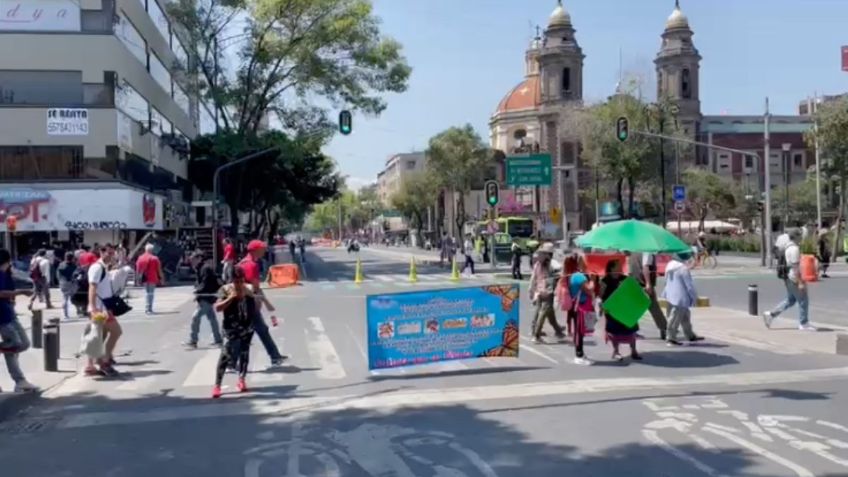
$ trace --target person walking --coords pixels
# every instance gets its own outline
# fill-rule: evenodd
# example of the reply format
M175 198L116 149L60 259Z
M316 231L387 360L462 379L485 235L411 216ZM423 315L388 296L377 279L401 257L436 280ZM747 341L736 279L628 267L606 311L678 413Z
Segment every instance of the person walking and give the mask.
M306 242L304 238L299 236L298 239L298 245L302 263L306 263L306 259L305 250Z
M649 311L656 326L660 333L660 339L665 341L668 326L666 318L659 305L656 292L657 273L656 258L655 254L643 253L628 253L629 257L629 273L631 277L637 280L644 289L650 300Z
M138 259L136 263L136 276L139 283L144 285L146 294L145 314L150 315L154 313L153 308L156 287L164 284L164 277L161 262L154 252L155 246L151 243L145 244L145 251Z
M77 284L74 278L78 268L76 264L73 251L65 254L64 260L59 265L57 269L57 276L59 283L59 287L63 297L62 304L63 318L70 321L70 312L72 305L72 298L77 292Z
M253 240L248 243L246 256L238 265L243 271L245 281L253 288L253 294L259 302L256 307L256 311L253 315L254 319L253 330L259 337L270 359L272 367L281 365L285 358L279 351L273 339L261 313L261 304L265 305L270 313L276 310L263 293L260 286L261 276L260 262L266 253L267 245L259 240Z
M473 275L475 274L474 264L474 260L473 256L475 252L474 246L471 234L467 234L465 240L463 244L463 253L465 257L465 262L462 269L461 273L465 274L466 269L470 268L470 274Z
M33 309L34 304L37 299L45 303L47 309L53 308L50 300L49 281L51 270L50 260L46 257L47 251L43 248L38 250L31 260L29 268L30 277L33 283L33 292L28 306L29 310Z
M830 278L827 273L830 263L831 256L829 242L827 238L827 229L821 229L818 233L817 243L818 251L818 257L821 269L821 278Z
M103 301L115 296L113 285L109 275L109 269L115 258L115 249L109 244L101 246L99 260L88 268L88 311L92 321L91 326L100 326L93 322L103 319L103 328L105 340L105 353L100 359L98 364L90 358L83 373L88 376L96 376L100 375L112 377L120 375L114 367L114 351L118 341L122 334L122 329L115 316L105 305ZM95 365L99 365L99 370Z
M289 239L289 249L292 259L292 263L297 263L296 244L294 238Z
M236 255L235 246L230 238L224 238L224 246L222 264L222 278L225 283L231 282L233 270L235 265Z
M245 270L240 266L234 266L232 283L224 285L220 290L218 298L214 305L214 310L223 313L222 324L226 338L226 342L222 349L216 370L215 381L211 398L216 399L222 397L221 385L227 369L237 367L238 377L237 387L240 392L247 392L246 377L249 365L250 347L254 331L254 325L262 318L257 318L259 311L255 289L247 282Z
M619 350L620 344L626 344L630 346L630 355L633 360L642 360L642 356L638 353L636 345L637 339L637 334L639 330L638 323L631 327L624 324L619 321L609 311L604 311L606 340L612 344L613 348L612 360L622 362L623 358ZM601 282L601 300L606 301L611 297L625 279L624 275L621 272L621 265L618 260L610 260L607 264L605 270L605 274Z
M196 282L194 292L196 296L197 306L192 317L189 340L184 344L190 348L197 349L201 316L207 316L213 337L213 346L220 346L223 342L214 308L217 293L223 284L215 272L212 260L206 258L202 252L197 252L190 258L196 273Z
M685 338L690 342L698 342L704 339L693 332L691 321L691 307L696 305L698 297L690 270L686 263L694 258L691 253L679 253L677 257L669 262L666 267L665 279L666 283L662 296L669 304L667 335L667 346L682 346L681 342L677 340L678 331L682 327Z
M806 284L800 272L800 261L801 255L798 243L801 236L800 230L794 229L788 233L788 240L784 241L785 247L778 247L777 263L777 277L783 280L786 291L786 299L775 307L772 311L766 311L763 315L764 325L769 329L774 319L795 304L799 306L799 331L817 331L817 329L809 323L809 297Z
M39 388L28 382L20 366L19 355L30 347L30 342L24 329L17 317L15 311L15 300L17 296L28 296L32 294L33 290L16 290L12 273L11 253L5 249L0 249L0 352L4 357L9 375L15 383L15 392L34 392Z
M531 295L531 302L537 307L531 326L532 339L534 343L544 343L543 325L546 321L554 328L556 339L561 340L565 339L564 331L557 322L554 307L555 287L556 277L552 276L551 263L555 246L550 243L544 243L537 252L538 258L531 274L529 288Z
M572 299L572 305L574 312L574 325L573 332L575 348L575 356L574 363L580 365L591 365L595 363L585 356L584 347L584 338L594 330L588 330L586 317L587 313L594 313L594 297L595 293L593 282L586 273L586 267L584 259L578 255L577 260L577 272L571 275L568 281L569 292Z
M521 273L521 263L522 251L517 239L518 238L513 238L510 251L511 251L511 270L513 279L520 280L524 279Z

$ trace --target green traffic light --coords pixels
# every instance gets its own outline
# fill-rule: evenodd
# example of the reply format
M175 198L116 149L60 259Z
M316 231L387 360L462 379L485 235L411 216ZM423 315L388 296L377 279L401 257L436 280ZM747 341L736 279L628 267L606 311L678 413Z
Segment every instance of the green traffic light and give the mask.
M619 134L619 140L624 141L627 139L628 135L626 131L620 131Z
M342 110L339 115L339 128L340 132L344 135L349 135L352 131L352 117L351 113L347 110Z

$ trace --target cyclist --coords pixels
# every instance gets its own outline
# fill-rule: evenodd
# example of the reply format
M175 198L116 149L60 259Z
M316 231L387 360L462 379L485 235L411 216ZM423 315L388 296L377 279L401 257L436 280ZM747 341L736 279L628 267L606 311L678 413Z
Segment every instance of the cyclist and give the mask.
M696 263L698 264L702 263L703 259L707 255L706 233L703 231L699 232L699 233L694 246L695 251Z

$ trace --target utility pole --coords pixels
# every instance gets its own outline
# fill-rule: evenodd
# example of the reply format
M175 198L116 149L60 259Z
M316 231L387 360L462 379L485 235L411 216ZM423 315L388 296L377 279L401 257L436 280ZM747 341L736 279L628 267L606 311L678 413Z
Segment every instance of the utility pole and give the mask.
M339 241L341 241L343 237L343 226L342 209L341 198L339 198L338 201L338 233Z
M765 242L764 246L765 258L765 262L764 266L771 267L772 261L772 226L771 203L770 153L770 121L769 100L767 96L765 104L764 129L764 218L762 226L765 231Z
M664 134L665 114L664 110L660 109L659 125L660 141L660 165L661 185L662 215L662 227L667 229L667 216L666 175L664 138L662 137Z
M822 216L821 193L821 165L820 150L818 138L818 121L816 120L814 124L815 136L816 136L815 145L816 183L816 195L817 217L817 230L822 230ZM814 108L816 108L815 112L817 112L818 100L817 91L814 96Z

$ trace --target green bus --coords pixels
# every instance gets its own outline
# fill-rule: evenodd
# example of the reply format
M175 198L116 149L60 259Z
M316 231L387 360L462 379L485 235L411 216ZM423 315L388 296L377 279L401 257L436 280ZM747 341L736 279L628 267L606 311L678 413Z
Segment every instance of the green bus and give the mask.
M535 223L533 219L524 217L500 217L494 221L498 226L498 230L495 234L495 243L496 253L501 261L501 256L509 256L512 239L518 239L518 244L522 248L523 252L528 254L534 252L538 247L540 243L534 236L536 231L535 227ZM489 221L482 221L477 224L481 230L488 233Z

